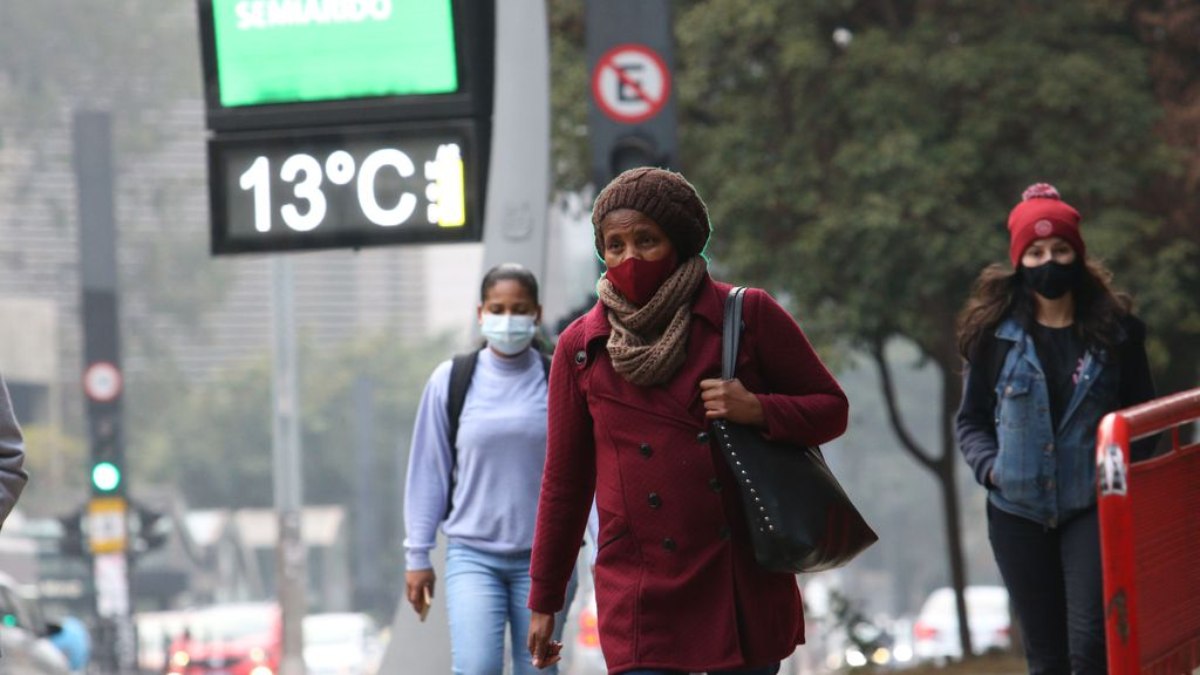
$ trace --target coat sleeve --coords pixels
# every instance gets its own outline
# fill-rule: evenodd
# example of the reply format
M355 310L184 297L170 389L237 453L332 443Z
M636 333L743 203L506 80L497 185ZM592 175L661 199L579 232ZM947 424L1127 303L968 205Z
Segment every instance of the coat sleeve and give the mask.
M1127 316L1122 324L1128 336L1120 346L1118 357L1119 377L1118 401L1121 408L1131 407L1156 398L1156 389L1152 378L1145 347L1146 328L1144 323L1132 316ZM1131 461L1140 461L1154 456L1160 440L1165 434L1156 434L1134 441L1131 445Z
M450 364L447 360L436 369L426 385L419 405L412 438L405 484L404 509L406 570L431 569L430 552L435 546L438 527L447 514L453 460L449 440L449 424L446 412Z
M743 318L746 323L746 331L754 342L753 355L769 391L765 393L755 392L763 408L765 420L765 435L770 439L811 446L825 443L845 433L848 419L848 399L837 382L818 356L796 321L767 293L759 289L749 289Z
M541 484L530 570L531 584L528 607L537 612L552 614L562 609L565 603L565 592L576 561L593 501L596 477L593 421L578 379L580 372L575 363L575 354L584 348L581 331L568 329L559 342L552 361L549 390L547 455Z
M977 355L975 360L979 367L972 367L971 362L964 362L963 394L955 420L955 431L958 448L971 468L977 482L989 489L993 487L990 477L998 452L998 444L995 423L995 401L994 382L989 384L986 365L989 357Z
M0 376L0 526L13 510L29 476L23 468L25 453L22 433L15 416L10 396L2 376Z

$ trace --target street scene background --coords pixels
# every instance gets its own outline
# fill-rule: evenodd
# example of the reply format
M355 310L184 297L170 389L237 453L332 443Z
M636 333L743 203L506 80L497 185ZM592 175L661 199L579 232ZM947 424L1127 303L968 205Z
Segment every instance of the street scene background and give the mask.
M770 290L800 322L851 398L850 431L824 449L829 464L882 539L845 569L800 578L808 606L809 642L787 666L797 673L867 667L880 648L875 667L912 667L914 623L932 593L949 585L956 556L971 587L1001 584L987 540L983 495L957 453L949 425L962 385L953 324L981 267L1007 258L1004 217L1029 182L1050 180L1083 214L1090 255L1105 260L1149 327L1147 347L1160 394L1194 387L1200 376L1200 4L1185 1L913 2L890 0L679 0L673 3L680 169L696 186L711 210L713 277ZM26 435L30 484L0 537L0 573L54 618L91 616L92 571L85 556L64 549L65 525L90 495L80 308L79 233L70 123L79 110L112 114L127 476L131 497L156 515L156 538L129 563L142 669L162 673L184 609L273 601L278 533L273 509L270 282L268 255L210 257L204 110L196 7L185 0L6 0L0 4L0 326L0 364ZM354 613L369 619L375 669L391 642L448 655L444 632L403 616L403 475L417 402L433 366L473 344L483 245L464 242L294 254L308 606L311 614ZM543 304L548 339L588 305L598 273L589 213L596 186L590 175L583 3L550 0L552 191ZM594 673L596 649L584 582L567 632L567 672Z

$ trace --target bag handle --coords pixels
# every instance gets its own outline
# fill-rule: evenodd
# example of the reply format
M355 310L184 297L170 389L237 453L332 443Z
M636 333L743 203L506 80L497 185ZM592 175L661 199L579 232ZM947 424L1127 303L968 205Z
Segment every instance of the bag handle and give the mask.
M723 380L732 380L735 376L736 359L739 347L743 299L746 288L738 286L731 289L726 299L723 326L721 376Z

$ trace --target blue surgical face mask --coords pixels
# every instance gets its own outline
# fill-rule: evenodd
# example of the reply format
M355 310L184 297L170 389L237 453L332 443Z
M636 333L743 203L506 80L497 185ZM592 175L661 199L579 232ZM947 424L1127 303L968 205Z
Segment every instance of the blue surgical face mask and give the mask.
M482 316L481 333L491 348L502 354L512 356L520 353L528 348L536 332L535 316L522 314L500 314L484 313Z

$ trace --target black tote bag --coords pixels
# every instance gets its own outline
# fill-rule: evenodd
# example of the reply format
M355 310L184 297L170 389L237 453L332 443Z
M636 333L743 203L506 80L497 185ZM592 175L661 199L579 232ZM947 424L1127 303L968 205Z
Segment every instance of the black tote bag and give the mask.
M766 440L757 429L723 420L714 420L712 424L716 441L737 479L757 562L767 569L784 572L815 572L843 566L879 538L854 506L826 464L819 449ZM733 379L740 338L742 305L745 288L735 287L726 300L722 352L722 379Z

